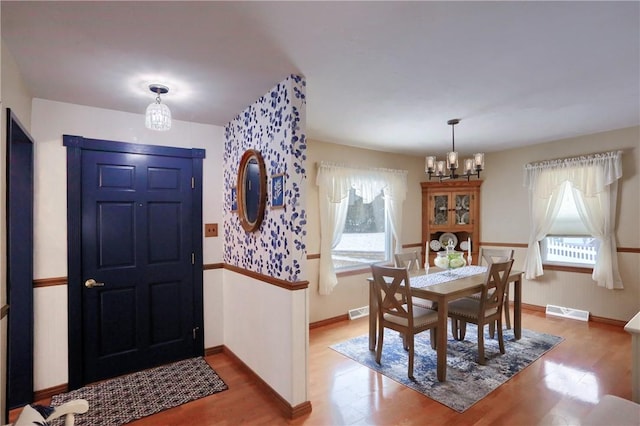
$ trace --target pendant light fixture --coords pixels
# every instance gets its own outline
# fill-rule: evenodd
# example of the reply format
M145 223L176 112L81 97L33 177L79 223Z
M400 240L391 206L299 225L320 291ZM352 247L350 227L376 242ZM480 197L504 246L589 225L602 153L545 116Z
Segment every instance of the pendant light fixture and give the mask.
M425 159L425 172L429 177L430 180L433 174L440 179L440 181L447 179L455 179L465 177L469 180L471 176L475 174L479 179L481 170L484 170L484 153L477 153L471 158L464 160L464 174L455 174L458 167L458 153L455 149L455 139L454 126L460 122L460 119L451 119L446 123L452 127L452 150L446 154L446 161L442 160L438 161L435 156L427 156Z
M147 107L145 115L145 126L150 129L154 130L163 131L169 130L171 127L171 113L167 105L161 103L160 95L168 93L169 89L167 86L156 84L151 84L149 87L150 91L156 94L156 98L154 103L152 103Z

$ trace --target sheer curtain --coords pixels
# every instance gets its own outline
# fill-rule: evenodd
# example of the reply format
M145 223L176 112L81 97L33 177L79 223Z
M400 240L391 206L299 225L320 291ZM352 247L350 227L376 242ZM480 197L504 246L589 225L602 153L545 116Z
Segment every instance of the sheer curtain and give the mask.
M622 175L622 150L585 156L526 164L524 170L525 175L524 184L529 190L530 228L529 242L525 262L525 278L533 279L543 274L539 243L547 234L556 217L565 190L572 191L579 215L591 235L599 240L600 246L592 277L598 285L610 289L623 289L618 267L615 237L615 223L617 200L617 181Z
M402 229L402 208L407 190L407 171L384 169L368 169L352 168L325 162L320 162L318 169L316 184L319 188L319 205L321 238L320 249L319 290L320 294L326 295L330 294L337 283L337 279L333 265L331 251L339 243L344 227L348 205L349 191L353 188L358 196L363 197L363 203L370 203L383 191L385 210L389 220L391 231L395 241L395 251L399 253L401 246L400 236Z

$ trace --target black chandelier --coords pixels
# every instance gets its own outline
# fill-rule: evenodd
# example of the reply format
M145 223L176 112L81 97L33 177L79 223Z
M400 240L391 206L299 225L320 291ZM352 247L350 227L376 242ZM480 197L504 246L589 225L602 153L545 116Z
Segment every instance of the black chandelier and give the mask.
M452 150L446 154L446 161L442 160L438 161L435 156L426 156L425 161L425 172L429 177L430 180L433 174L441 180L454 179L466 177L469 181L471 176L476 175L479 179L481 170L484 170L484 153L478 153L474 154L473 158L464 159L464 172L460 174L455 173L458 168L458 152L455 151L455 136L454 129L455 125L459 123L461 119L451 119L446 122L452 129Z

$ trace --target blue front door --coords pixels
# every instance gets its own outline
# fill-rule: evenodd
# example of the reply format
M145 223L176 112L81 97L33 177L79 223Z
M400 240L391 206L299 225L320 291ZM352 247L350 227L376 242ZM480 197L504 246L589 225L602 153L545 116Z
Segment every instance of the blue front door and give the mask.
M81 230L81 275L74 288L80 287L82 328L82 382L87 383L200 354L203 350L201 308L202 300L201 275L198 286L194 284L194 274L201 274L201 251L193 248L202 243L198 238L201 223L194 223L194 187L193 159L133 152L112 152L84 149L81 156ZM200 266L196 268L196 253ZM70 386L74 381L70 372Z
M34 386L33 371L34 358L33 353L33 324L33 211L34 194L33 185L33 141L11 110L7 107L7 190L6 207L7 233L6 237L7 265L7 301L10 307L8 320L7 359L7 408L13 408L33 402L33 390ZM6 422L5 413L0 413L0 423Z

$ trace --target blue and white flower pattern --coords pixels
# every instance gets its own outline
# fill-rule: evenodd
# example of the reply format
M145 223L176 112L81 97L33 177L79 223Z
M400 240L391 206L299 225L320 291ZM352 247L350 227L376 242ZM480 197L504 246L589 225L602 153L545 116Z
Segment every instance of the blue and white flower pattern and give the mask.
M306 81L302 76L292 75L277 85L237 116L225 127L224 172L225 193L230 193L231 188L236 186L237 172L241 156L248 149L255 149L261 152L265 163L267 176L282 174L284 182L283 209L270 209L271 197L267 195L267 203L263 223L256 232L248 233L244 231L236 214L231 211L231 202L224 201L224 262L245 269L291 282L305 280L306 238L306 228L307 218L305 197L307 148L305 131L306 117Z

